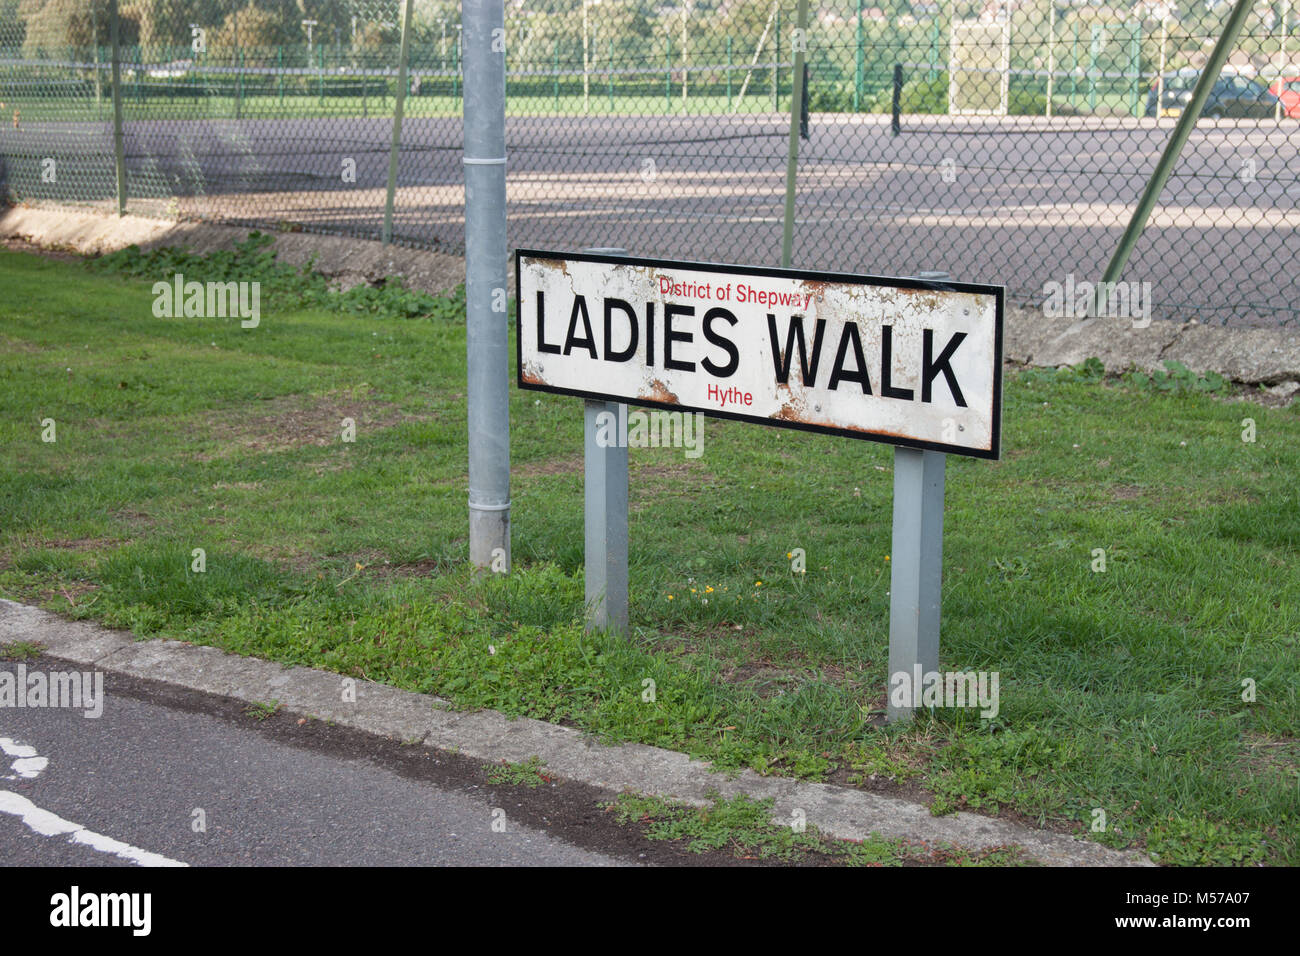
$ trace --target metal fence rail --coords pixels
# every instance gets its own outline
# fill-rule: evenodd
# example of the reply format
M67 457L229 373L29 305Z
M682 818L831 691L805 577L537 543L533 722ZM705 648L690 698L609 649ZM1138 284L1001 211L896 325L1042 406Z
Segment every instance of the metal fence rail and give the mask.
M1098 280L1229 8L1164 10L1153 4L1120 10L1046 0L872 6L865 0L815 3L806 35L793 31L793 0L738 0L667 8L635 0L511 0L506 13L510 244L575 248L616 244L643 255L760 263L779 262L795 45L806 44L809 122L799 152L794 264L896 275L941 268L959 279L1003 283L1019 301L1042 303L1049 285ZM117 208L113 100L121 101L127 208L132 213L379 238L384 230L403 0L119 0L119 88L111 80L113 0L0 0L0 193L16 202L58 201ZM1286 324L1300 317L1295 261L1300 213L1300 42L1289 0L1256 7L1131 259L1124 279L1149 286L1154 316L1240 324ZM414 0L404 111L393 192L392 241L459 252L463 244L462 97L458 4Z

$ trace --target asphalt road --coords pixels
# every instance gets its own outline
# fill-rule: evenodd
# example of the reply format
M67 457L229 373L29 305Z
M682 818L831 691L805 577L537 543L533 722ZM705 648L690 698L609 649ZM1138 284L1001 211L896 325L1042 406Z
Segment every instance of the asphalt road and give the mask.
M905 117L901 136L892 136L887 116L814 114L810 139L800 145L795 266L893 275L943 268L959 279L1004 284L1025 300L1040 299L1044 282L1100 277L1175 121L1084 117ZM647 115L632 116L519 116L507 120L510 245L557 248L614 245L644 256L764 264L779 262L788 119L779 115ZM1130 281L1151 282L1156 316L1268 325L1300 318L1295 236L1300 225L1300 122L1269 120L1204 120L1193 134L1125 274ZM125 132L131 194L159 207L175 195L182 215L377 234L382 217L390 123L384 118L204 118L127 122ZM395 235L451 249L464 239L460 117L407 117L400 154ZM29 181L39 156L60 155L67 162L65 185L44 187L52 197L71 191L89 199L111 197L111 141L103 124L51 123L0 129L0 154Z
M256 865L383 866L613 865L641 860L626 844L616 854L578 847L525 820L565 816L554 795L486 784L481 768L419 747L409 747L280 715L261 721L223 700L109 675L103 717L87 718L78 710L0 708L0 864L10 866L133 866L141 852L192 866ZM70 827L51 823L51 815L91 832L75 843L67 833L41 834ZM70 664L29 662L28 669L69 669ZM206 832L195 832L196 810L202 810ZM38 758L22 757L24 746L36 749ZM504 821L504 832L493 832L494 820ZM0 670L14 671L16 664L3 661ZM584 812L601 816L589 800Z

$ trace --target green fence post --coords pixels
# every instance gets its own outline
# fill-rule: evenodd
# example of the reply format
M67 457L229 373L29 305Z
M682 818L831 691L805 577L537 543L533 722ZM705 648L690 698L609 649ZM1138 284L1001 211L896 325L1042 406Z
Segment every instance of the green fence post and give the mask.
M411 23L412 0L404 0L399 49L398 72L390 148L384 216L381 236L383 245L391 244L395 194L406 89Z
M1184 108L1150 178L1136 204L1131 218L1103 275L1102 283L1098 284L1098 306L1102 305L1102 292L1108 284L1119 281L1134 249L1180 155L1229 56L1253 7L1251 0L1236 0L1219 37L1198 79L1190 101Z
M610 109L612 114L615 109L613 87L614 41L611 38L608 43L608 57L607 68L609 72L607 74L608 84L607 82Z
M938 15L932 22L929 62L931 65L928 75L928 81L933 82L938 79L938 71L937 66L939 62L940 48L940 25Z
M127 196L127 184L124 152L122 91L121 86L120 23L117 0L110 0L111 73L112 80L113 126L117 203L119 216L124 216L126 212Z
M1133 31L1130 46L1130 68L1133 76L1132 97L1131 111L1135 117L1141 117L1139 103L1142 83L1141 66L1141 22L1135 22L1132 26Z
M790 125L789 130L783 226L782 267L789 268L792 262L796 180L800 131L800 116L803 94L805 54L801 46L797 49L791 44L794 54ZM798 0L796 25L801 38L806 35L809 7L809 0Z
M100 52L97 41L97 35L93 39L93 56L95 83L96 117L99 118L102 110L102 81L100 60L101 60Z
M1079 55L1079 25L1076 21L1073 25L1070 104L1073 109L1077 106L1078 75Z
M664 36L663 41L663 112L672 113L672 36Z
M1094 23L1091 32L1088 74L1088 102L1090 111L1095 113L1097 101L1097 82L1096 69L1098 57L1100 50L1100 42L1101 32L1104 28Z
M726 38L726 59L727 65L726 78L727 100L727 109L729 113L732 108L732 67L733 63L732 50L732 38L729 34Z
M462 95L462 89L460 81L461 65L461 60L460 37L458 36L453 42L453 111L455 108L455 103Z
M855 45L855 78L853 100L853 108L855 112L859 111L863 89L864 75L864 50L863 25L862 21L864 7L863 0L857 0L856 34Z
M779 6L776 11L775 22L776 29L774 36L774 57L772 71L772 85L773 107L774 112L779 112L779 82L780 60L781 12Z

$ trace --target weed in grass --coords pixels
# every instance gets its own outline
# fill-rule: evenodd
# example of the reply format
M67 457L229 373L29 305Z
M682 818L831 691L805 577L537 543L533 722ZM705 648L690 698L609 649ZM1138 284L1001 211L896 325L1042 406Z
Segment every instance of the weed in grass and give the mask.
M844 760L850 771L848 782L861 786L865 785L873 778L881 778L893 782L905 781L922 774L921 768L915 765L916 757L907 758L903 754L903 748L891 746L888 742L857 744L845 746Z
M1117 378L1134 389L1166 393L1195 392L1212 393L1224 393L1231 384L1228 379L1216 372L1195 373L1176 360L1164 360L1165 369L1148 372L1132 369ZM1091 357L1078 365L1055 368L1031 368L1022 373L1022 380L1032 383L1046 382L1096 384L1106 379L1106 370L1099 358Z
M1188 817L1176 814L1170 814L1152 828L1147 843L1152 858L1165 865L1199 866L1255 865L1262 861L1269 850L1263 831L1236 828L1201 817Z
M534 755L521 763L511 763L504 761L490 770L487 777L489 783L494 785L523 786L535 788L543 783L551 782L553 778L540 771L543 764L539 756Z
M715 792L709 794L710 805L699 807L625 793L606 806L620 824L643 824L649 839L683 841L687 851L698 853L721 849L732 849L737 857L791 861L808 854L822 852L825 846L814 828L807 828L800 832L789 826L779 826L771 821L773 800L754 800L743 793L725 801Z
M277 261L271 247L275 237L254 230L232 249L199 255L177 247L162 247L145 252L134 244L89 262L91 270L163 281L178 273L199 281L243 281L260 283L263 298L274 298L277 310L315 306L350 315L376 315L404 318L464 319L464 287L449 296L437 297L406 288L400 278L387 277L374 286L358 285L342 292L332 289L326 278L312 271L312 262L299 269Z
M698 806L625 792L605 807L621 825L640 825L649 839L680 842L690 853L729 850L739 859L821 863L857 866L943 865L966 866L1019 865L1026 861L1021 847L1003 846L971 851L946 844L931 845L884 838L874 833L862 840L841 840L824 836L800 814L785 825L772 819L773 799L756 800L743 793L725 800L715 791L707 794L710 804Z
M941 844L930 848L928 856L922 857L925 862L940 865L963 867L988 867L1029 866L1035 864L1027 856L1023 848L1015 845L996 846L975 851L946 844Z
M750 768L761 775L787 775L802 779L820 781L838 765L825 754L812 753L800 750L788 751L783 750L771 755L757 755L750 762Z
M280 705L277 699L269 702L252 702L244 711L245 715L249 716L259 721L268 719L280 710Z
M42 646L36 643L25 641L17 641L12 643L0 644L0 660L24 662L39 657L43 650Z
M1182 363L1175 360L1164 360L1165 370L1157 370L1148 374L1140 371L1131 371L1124 376L1124 381L1135 388L1159 392L1175 392L1194 391L1216 393L1225 391L1229 384L1228 379L1216 372L1210 371L1200 374L1193 372Z
M940 815L960 809L983 809L996 812L1001 806L1014 804L1018 787L1026 780L1060 767L1061 759L1057 744L1041 731L1026 730L995 733L975 731L970 733L953 735L949 746L937 752L931 764L931 774L928 783L936 798L931 807L932 814Z
M1105 379L1105 366L1098 357L1090 357L1075 366L1063 366L1056 368L1032 368L1024 370L1019 376L1021 380L1027 383L1053 383L1076 382L1086 384L1095 384Z

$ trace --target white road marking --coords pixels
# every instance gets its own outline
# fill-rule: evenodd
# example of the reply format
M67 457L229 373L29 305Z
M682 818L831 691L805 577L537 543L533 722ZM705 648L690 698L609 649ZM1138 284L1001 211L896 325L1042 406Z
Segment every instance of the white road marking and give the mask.
M100 852L108 853L141 866L158 867L187 867L188 864L137 848L112 838L96 833L40 808L20 795L0 790L0 812L19 817L22 822L38 834L44 836L68 835L73 843L82 844Z
M90 831L83 826L63 819L37 806L26 798L8 791L0 791L0 813L19 817L25 825L41 836L69 835L71 841L132 862L140 866L159 867L187 867L188 864L137 848L107 836ZM6 737L0 737L0 750L8 757L16 758L10 766L15 773L0 779L11 780L36 778L48 765L48 758L39 756L35 748Z
M8 737L0 737L0 751L10 757L19 758L12 762L10 767L15 773L4 777L0 779L13 780L21 778L26 779L32 779L39 775L48 765L48 758L39 756L35 748L28 745L21 744Z

